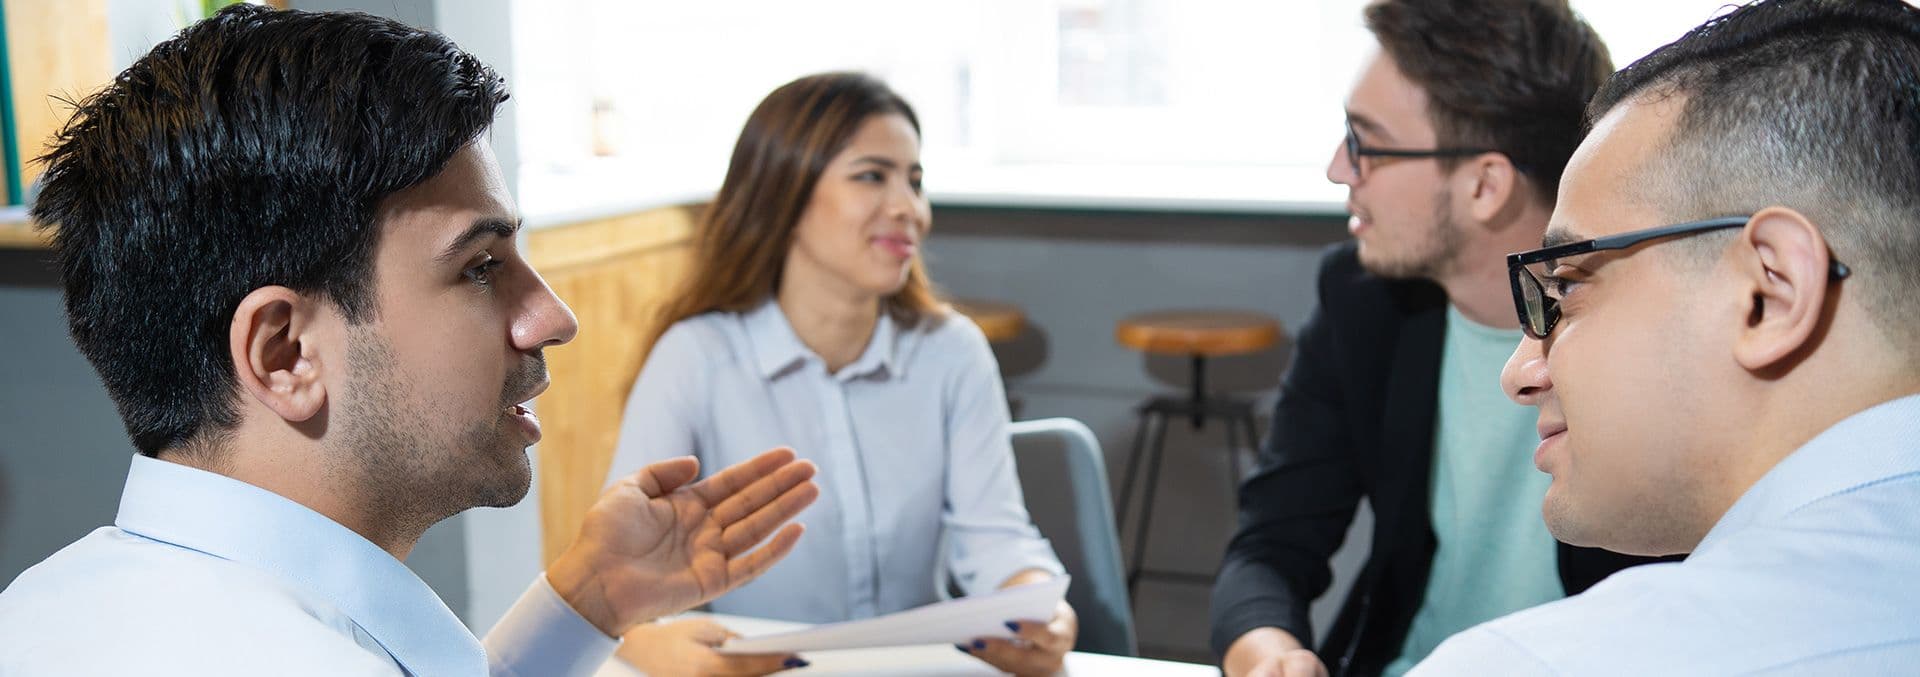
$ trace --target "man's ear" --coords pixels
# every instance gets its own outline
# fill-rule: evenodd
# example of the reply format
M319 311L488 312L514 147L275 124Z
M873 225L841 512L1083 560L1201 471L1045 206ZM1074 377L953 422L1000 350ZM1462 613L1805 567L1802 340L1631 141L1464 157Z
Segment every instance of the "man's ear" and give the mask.
M1759 371L1784 366L1797 354L1812 346L1835 298L1831 294L1829 248L1820 231L1804 215L1785 207L1770 207L1755 214L1740 235L1734 259L1741 286L1747 290L1752 300L1745 325L1740 331L1735 346L1735 358L1746 370Z
M312 341L320 304L285 287L269 286L256 289L243 298L237 307L230 325L229 343L230 357L242 390L288 422L305 422L321 410L326 400L326 385L318 365L317 348Z
M1518 207L1514 200L1522 189L1521 177L1507 156L1497 153L1483 153L1464 162L1460 168L1464 173L1461 179L1468 181L1467 206L1471 217L1478 223L1489 223L1497 221L1501 213Z

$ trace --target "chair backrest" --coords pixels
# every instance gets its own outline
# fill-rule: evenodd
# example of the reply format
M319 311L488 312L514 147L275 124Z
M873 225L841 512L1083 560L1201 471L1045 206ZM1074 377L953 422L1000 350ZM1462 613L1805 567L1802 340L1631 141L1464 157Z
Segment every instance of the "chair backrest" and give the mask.
M1133 622L1103 456L1098 441L1084 424L1068 417L1016 422L1009 429L1027 507L1038 529L1050 542L1073 580L1066 596L1079 617L1078 651L1130 656L1137 654Z

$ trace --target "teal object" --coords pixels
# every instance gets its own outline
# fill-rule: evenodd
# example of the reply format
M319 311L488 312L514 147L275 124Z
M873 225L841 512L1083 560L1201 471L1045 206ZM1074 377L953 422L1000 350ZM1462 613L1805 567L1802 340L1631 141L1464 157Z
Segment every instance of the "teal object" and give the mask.
M17 136L13 86L6 34L4 2L0 2L0 145L6 165L6 196L8 205L23 204L24 194L21 178L23 166L15 140Z
M1389 677L1401 675L1453 634L1509 613L1562 598L1565 592L1558 575L1556 544L1542 518L1542 500L1552 478L1534 467L1530 457L1537 443L1535 410L1510 401L1499 383L1501 369L1523 336L1519 330L1497 329L1476 324L1449 305L1441 369L1431 491L1431 517L1437 548L1422 604L1412 622L1399 659L1383 671Z

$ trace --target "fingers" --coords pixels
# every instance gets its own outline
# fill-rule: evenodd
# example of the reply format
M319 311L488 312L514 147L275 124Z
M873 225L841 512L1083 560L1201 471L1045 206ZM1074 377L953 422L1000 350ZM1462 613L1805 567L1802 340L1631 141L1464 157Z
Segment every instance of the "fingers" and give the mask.
M1329 673L1325 666L1313 652L1305 650L1297 650L1289 652L1282 657L1280 673L1286 677L1327 677Z
M699 461L694 457L685 455L645 466L620 482L622 484L635 484L649 498L656 498L667 494L697 477L699 470Z
M729 587L735 587L759 576L787 555L793 548L804 531L804 527L796 523L785 526L763 546L744 555L730 557L727 563Z
M956 645L960 650L978 658L999 670L1016 675L1052 675L1061 670L1064 664L1064 652L1055 653L1034 645L1029 642L995 638L991 639L978 639L970 644Z
M724 626L712 621L704 619L691 619L677 622L686 624L689 638L695 641L710 647L716 647L733 637L738 636Z
M703 674L722 677L747 676L755 677L794 668L805 667L808 663L797 655L789 654L715 654L714 658L708 662Z
M720 526L724 527L749 517L793 488L807 484L817 471L817 467L810 462L801 461L787 464L728 495L720 498L719 504L712 504L711 515Z
M794 461L795 455L791 449L775 448L743 462L721 470L704 480L691 486L690 489L710 506L717 506L727 498Z
M730 525L722 528L720 546L726 556L733 557L752 548L782 525L788 523L796 517L819 496L818 486L809 482L788 489L776 499L758 508L757 511Z
M1066 654L1071 648L1072 638L1062 635L1062 629L1046 621L1025 620L1021 621L1008 621L1007 626L1015 633L1016 637L1027 642L1036 647L1050 653Z

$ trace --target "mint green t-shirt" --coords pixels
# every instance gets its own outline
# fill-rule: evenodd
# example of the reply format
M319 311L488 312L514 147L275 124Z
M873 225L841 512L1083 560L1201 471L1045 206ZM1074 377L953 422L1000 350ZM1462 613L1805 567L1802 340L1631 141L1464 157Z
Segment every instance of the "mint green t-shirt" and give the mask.
M1557 572L1556 546L1541 516L1542 501L1551 477L1535 469L1530 457L1538 442L1535 410L1509 401L1499 382L1501 369L1522 337L1520 330L1501 330L1474 323L1449 306L1441 367L1431 487L1432 527L1438 542L1423 602L1414 619L1399 658L1387 667L1385 675L1397 677L1411 668L1451 635L1509 613L1562 598L1565 593Z

